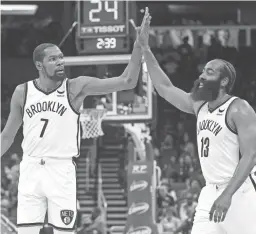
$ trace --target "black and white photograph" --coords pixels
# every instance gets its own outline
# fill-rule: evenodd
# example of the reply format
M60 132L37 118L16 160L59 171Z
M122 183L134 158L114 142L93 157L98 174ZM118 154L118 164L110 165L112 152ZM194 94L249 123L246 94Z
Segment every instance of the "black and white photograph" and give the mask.
M25 1L2 0L0 4L1 20L1 228L1 234L256 234L256 1L135 1L111 0Z

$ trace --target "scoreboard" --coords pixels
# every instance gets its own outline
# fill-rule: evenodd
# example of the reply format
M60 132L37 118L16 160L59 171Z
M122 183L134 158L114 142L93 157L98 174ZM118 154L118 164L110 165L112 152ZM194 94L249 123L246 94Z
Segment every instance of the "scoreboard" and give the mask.
M90 1L78 1L77 4L78 29L77 34L77 38L79 50L80 53L93 55L100 54L113 54L128 53L130 49L129 24L129 5L127 1L117 1L119 0L109 1L92 0Z

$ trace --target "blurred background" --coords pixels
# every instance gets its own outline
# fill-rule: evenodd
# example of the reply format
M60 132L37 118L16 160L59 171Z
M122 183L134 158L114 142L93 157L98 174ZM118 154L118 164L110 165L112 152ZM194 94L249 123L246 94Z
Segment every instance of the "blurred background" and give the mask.
M189 92L207 61L216 58L222 58L234 64L237 72L237 79L233 94L245 99L256 109L256 68L255 64L256 52L256 2L187 2L135 1L131 2L119 1L46 1L1 1L1 129L4 128L9 113L11 96L17 85L37 77L37 72L33 64L32 55L34 48L41 43L50 42L59 45L67 58L66 72L71 79L79 75L95 76L103 79L121 74L129 59L134 41L134 33L128 19L133 19L138 26L141 22L145 7L148 6L152 19L149 44L159 63L174 85ZM162 172L157 185L156 194L156 220L160 234L190 233L195 209L199 193L204 184L199 163L196 145L196 117L181 112L162 99L153 89L145 65L142 65L140 77L137 87L133 90L109 95L86 98L83 108L96 108L103 105L110 112L103 124L104 136L90 140L81 140L81 155L78 160L77 181L78 214L77 233L121 233L127 219L127 167L130 157L136 155L136 141L148 140L155 160ZM19 164L22 159L22 130L21 128L10 150L1 159L1 233L16 233L17 187L19 175ZM128 125L138 129L135 135L126 129ZM52 231L46 224L41 233L51 233ZM87 63L89 56L93 62Z

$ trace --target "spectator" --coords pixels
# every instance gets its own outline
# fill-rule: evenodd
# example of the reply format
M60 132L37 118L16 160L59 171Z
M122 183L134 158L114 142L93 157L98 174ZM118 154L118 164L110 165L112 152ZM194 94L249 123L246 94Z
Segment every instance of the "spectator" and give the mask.
M172 155L170 157L170 162L166 167L165 171L163 171L163 174L168 178L173 181L176 181L177 182L179 178L179 164L177 163L176 156Z
M180 181L185 182L185 181L189 176L189 172L190 174L193 170L190 156L188 155L184 155L186 156L181 156L179 159L179 173ZM186 157L186 162L185 160Z
M107 232L106 224L105 222L105 218L101 208L97 207L93 209L91 216L91 218L87 217L82 223L83 223L83 226L78 230L77 234L106 234Z
M183 141L183 137L185 132L185 129L184 122L178 122L177 125L177 136L178 140L177 144L180 145L184 143Z
M166 169L168 166L170 162L170 157L172 156L177 157L177 152L175 148L174 149L174 144L172 135L168 135L170 134L166 135L165 139L161 146L160 152L161 156L161 167L164 169Z
M198 202L194 201L193 195L190 193L188 193L186 197L186 198L185 202L180 205L179 214L180 217L182 221L188 220L187 219L192 217L195 211L196 205L197 207L197 203Z
M183 45L182 43L178 48L178 51L181 56L184 57L190 58L193 54L193 50L191 46L188 42L189 42L189 37L187 36L185 36L182 41L183 41Z
M189 154L192 158L195 158L196 156L196 151L195 146L190 140L189 134L186 132L185 132L183 137L184 143L183 150Z
M168 208L165 215L160 223L162 227L163 232L173 233L180 225L181 224L181 220L178 218L174 216L173 211L172 209Z
M10 204L7 198L2 199L4 198L2 198L1 203L1 214L5 215L7 218L9 216L9 212Z

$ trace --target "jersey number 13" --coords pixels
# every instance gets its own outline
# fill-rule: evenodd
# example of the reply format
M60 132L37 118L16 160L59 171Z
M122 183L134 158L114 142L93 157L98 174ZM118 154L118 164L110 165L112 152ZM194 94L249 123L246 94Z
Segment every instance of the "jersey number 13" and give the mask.
M208 137L204 138L203 136L201 139L201 157L208 157L209 153L209 147L210 141Z

